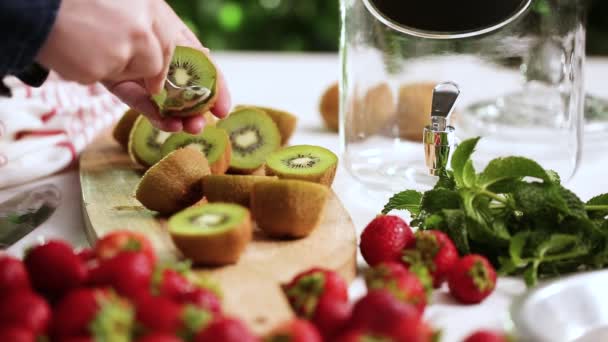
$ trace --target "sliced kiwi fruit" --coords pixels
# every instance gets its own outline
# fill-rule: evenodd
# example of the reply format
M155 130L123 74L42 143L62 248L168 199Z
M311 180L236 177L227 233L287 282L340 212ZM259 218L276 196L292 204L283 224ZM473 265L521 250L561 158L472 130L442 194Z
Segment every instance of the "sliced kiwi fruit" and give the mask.
M258 226L264 233L271 237L282 238L300 238L309 235L319 224L323 216L330 189L322 185L298 180L275 180L273 181L261 181L254 184L251 197L251 210Z
M128 151L131 158L134 162L146 167L152 166L161 159L161 147L166 140L171 136L171 133L165 132L158 129L151 124L148 119L141 115L134 124L129 136Z
M140 114L136 110L130 109L126 111L115 125L112 133L113 137L125 150L128 149L129 138L131 130Z
M211 173L207 161L202 152L195 149L183 148L174 151L170 153L146 171L139 183L136 189L136 197L147 209L158 212L164 215L174 213L197 202L202 198L201 179Z
M339 128L339 86L337 82L335 82L326 89L321 98L319 105L319 110L322 117L324 121L326 127L331 131L338 132Z
M278 109L268 107L248 105L239 105L235 107L235 110L246 108L253 108L261 110L268 114L275 123L280 131L281 137L281 145L286 145L293 134L295 130L297 123L297 118L294 114Z
M193 135L182 132L171 135L163 144L161 148L161 152L162 156L166 156L171 152L180 148L192 148L200 150L205 156L208 162L212 174L224 174L228 169L231 157L231 146L229 138L226 131L212 126L207 126L199 135Z
M186 209L172 216L168 222L169 232L173 241L182 254L196 264L214 266L218 266L236 263L252 237L252 225L251 216L248 209L237 204L221 203L211 203L198 207Z
M235 203L247 207L250 205L250 195L254 184L260 181L278 179L277 177L269 176L237 175L211 175L203 178L203 193L209 202L222 202Z
M278 127L268 114L260 110L252 108L244 108L232 112L226 119L221 120L217 123L217 127L225 130L228 134L230 138L232 149L232 154L229 172L236 173L250 174L262 167L268 154L276 150L280 147L281 137Z
M333 182L338 162L338 157L332 152L320 146L308 145L294 145L274 152L268 155L265 168L267 175L276 175L280 178L291 179L297 179L319 183L330 187Z
M161 93L151 96L159 107L161 114L168 116L187 116L198 115L207 111L212 107L216 100L218 87L217 70L213 63L204 52L193 48L181 46L176 46L173 54L164 88Z

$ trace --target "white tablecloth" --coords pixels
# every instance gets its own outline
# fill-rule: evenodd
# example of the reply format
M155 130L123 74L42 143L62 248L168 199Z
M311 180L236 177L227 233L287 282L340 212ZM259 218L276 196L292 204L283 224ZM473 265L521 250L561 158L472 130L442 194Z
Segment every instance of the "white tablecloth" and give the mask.
M292 140L293 144L310 143L324 146L339 153L338 136L325 130L317 110L319 97L325 87L337 79L339 74L338 56L334 54L288 54L218 53L216 57L228 80L234 103L264 104L286 109L297 114L300 120L296 133ZM500 279L497 290L482 305L462 306L451 300L445 289L436 292L433 304L426 313L428 320L435 326L444 330L443 342L458 341L476 328L504 328L507 320L509 304L513 298L526 290L522 282L516 279ZM78 246L86 245L81 211L79 178L77 170L71 170L25 186L10 188L0 192L0 202L13 195L38 184L53 182L63 191L62 204L48 221L10 248L9 253L20 256L26 247L42 239L63 238ZM359 232L379 212L386 200L386 195L368 192L355 182L344 169L339 169L334 185L334 189L350 213ZM608 182L605 177L608 161L604 148L591 144L587 144L580 170L568 186L584 199L601 192L608 192ZM588 61L587 86L594 94L608 96L608 87L604 84L608 78L608 60L592 59ZM356 297L362 293L362 284L359 279L352 285L351 292Z

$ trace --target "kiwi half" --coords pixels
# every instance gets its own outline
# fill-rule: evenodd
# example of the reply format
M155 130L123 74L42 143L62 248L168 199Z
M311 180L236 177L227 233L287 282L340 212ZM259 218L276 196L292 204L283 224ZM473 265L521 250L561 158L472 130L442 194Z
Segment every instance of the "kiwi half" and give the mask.
M211 175L203 178L203 192L210 203L211 202L221 202L236 203L249 208L250 202L250 195L254 184L260 181L273 180L279 179L277 177L267 176L239 175Z
M171 152L180 148L192 148L200 150L205 156L208 162L212 174L222 174L226 172L229 166L231 155L231 145L227 134L224 130L211 126L207 126L199 135L193 135L182 132L171 135L163 144L161 148L161 152L162 156L166 156Z
M161 159L161 147L166 140L171 136L171 133L162 131L153 126L144 116L140 116L134 124L129 136L128 151L130 156L133 161L146 167L152 166Z
M185 256L197 264L214 266L218 266L236 263L252 237L252 224L249 209L235 204L221 203L211 203L198 207L188 208L172 216L168 222L170 236L177 247Z
M266 175L276 175L280 178L293 179L297 179L319 183L330 187L333 182L338 162L338 157L332 152L320 146L308 145L294 145L269 154L266 160Z
M162 114L168 116L190 116L204 113L210 109L215 102L217 95L218 80L217 79L217 69L213 63L204 52L193 48L181 46L176 46L170 64L164 89L158 94L151 96L159 107ZM187 87L186 89L178 90L173 89L169 82L178 87ZM203 96L206 90L210 91L209 96ZM200 97L200 101L196 99Z
M297 117L293 114L286 111L268 107L248 105L239 105L234 108L237 110L245 108L253 108L258 109L263 111L270 116L277 126L280 132L281 138L281 145L286 145L293 134L295 130L297 123Z
M208 163L202 152L196 149L182 148L172 152L146 171L139 183L136 189L136 197L147 209L156 211L162 214L172 214L199 201L202 197L201 184L201 179L210 174Z
M132 109L128 109L123 115L115 125L112 133L113 137L125 150L128 149L129 138L131 130L140 114L136 111Z
M260 110L252 108L243 108L233 112L225 119L221 120L217 123L217 127L225 130L228 134L230 138L232 149L232 154L229 171L233 173L238 173L249 174L254 172L258 169L263 166L267 155L280 147L281 137L277 126L268 114Z
M322 117L324 121L326 127L331 131L338 132L339 128L339 86L337 82L335 82L326 89L321 98L319 105L319 110Z
M300 238L309 235L319 224L323 216L330 189L322 185L304 181L294 180L276 180L274 181L263 181L255 183L252 190L251 207L252 213L259 228L270 237L285 238Z

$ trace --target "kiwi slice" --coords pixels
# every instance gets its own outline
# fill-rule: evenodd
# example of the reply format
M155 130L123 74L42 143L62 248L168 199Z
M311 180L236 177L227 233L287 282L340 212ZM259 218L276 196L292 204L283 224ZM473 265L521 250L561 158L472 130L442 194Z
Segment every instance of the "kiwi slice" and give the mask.
M204 113L210 109L215 102L217 95L217 88L218 84L216 67L204 52L193 48L181 46L176 46L173 54L164 88L160 93L152 96L153 100L157 103L163 115L172 116L190 116ZM173 86L180 88L176 90Z
M136 111L132 109L128 109L119 120L114 127L112 134L114 139L126 150L128 147L129 138L131 130L140 114Z
M130 156L133 161L146 167L152 166L161 159L161 147L166 140L171 136L171 133L165 132L158 129L151 124L148 119L141 115L134 124L129 136L128 151Z
M329 189L323 185L297 180L276 180L272 181L262 181L254 184L251 197L251 210L258 226L264 233L271 237L284 238L300 238L309 235L321 221L329 194Z
M207 126L199 135L193 135L182 132L171 135L163 144L161 148L161 153L164 157L174 150L181 148L192 148L200 150L205 156L209 164L212 174L222 174L226 172L229 166L231 155L231 145L227 134L224 130L211 126Z
M321 98L319 105L319 110L324 122L326 127L331 131L338 132L339 128L339 86L337 81L330 86L326 89Z
M195 149L183 148L174 151L170 153L146 171L139 183L136 190L136 197L147 209L156 211L162 214L172 214L199 201L202 197L201 179L211 173L207 161L202 152Z
M211 175L203 178L203 192L210 203L211 202L221 202L236 203L249 208L250 202L250 196L253 186L256 182L268 180L278 179L277 177L267 176L239 175Z
M294 145L269 154L266 160L266 175L276 175L280 178L297 179L314 182L329 186L333 183L338 161L338 157L332 152L320 146L306 145Z
M276 125L269 115L260 110L252 108L243 108L233 112L225 119L219 121L217 127L225 130L229 135L232 147L232 155L230 163L230 172L249 174L254 172L258 169L263 166L267 155L280 147L280 133Z
M280 132L281 136L281 145L286 145L293 134L295 130L297 122L297 118L294 114L278 109L268 107L248 105L239 105L234 108L237 110L245 108L254 108L263 111L270 116L277 126Z
M173 241L179 250L196 264L218 266L236 263L252 237L252 226L251 217L248 209L239 205L226 203L211 203L198 207L188 208L172 216L168 222L169 232Z

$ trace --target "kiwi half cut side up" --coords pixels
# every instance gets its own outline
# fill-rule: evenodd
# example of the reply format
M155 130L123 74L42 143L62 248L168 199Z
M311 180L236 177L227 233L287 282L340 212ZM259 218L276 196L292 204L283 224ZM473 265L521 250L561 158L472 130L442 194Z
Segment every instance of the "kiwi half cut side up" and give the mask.
M184 210L170 217L168 224L170 236L177 247L183 255L199 265L218 266L236 263L252 238L252 225L251 216L248 209L237 204L219 203L211 203L197 207L192 207Z
M236 173L250 174L262 167L268 154L280 148L281 138L278 127L268 114L257 109L251 108L244 108L233 112L225 119L221 120L217 123L217 127L225 130L229 135L232 147L232 154L229 172Z
M224 174L228 169L231 157L231 146L229 138L227 134L224 130L211 126L207 126L199 135L193 135L182 132L171 135L163 144L161 148L161 152L162 156L166 156L171 152L180 148L193 148L202 152L205 156L209 164L212 174Z
M171 133L162 131L153 126L144 116L140 116L135 122L129 136L128 151L131 158L134 162L146 167L150 167L156 163L161 159L161 147L166 140L171 136Z
M280 178L291 179L296 179L319 183L330 187L335 176L338 161L338 157L332 152L320 146L308 145L294 145L269 154L266 160L266 174L271 175L275 175Z
M140 114L136 110L130 109L126 111L113 128L112 135L115 141L117 141L126 151L128 148L129 138L131 130Z
M297 118L294 114L278 109L268 107L249 105L236 105L235 110L246 108L252 108L264 111L264 112L270 116L277 126L280 132L281 136L281 145L286 145L293 134L295 130L297 123Z
M164 215L172 214L182 209L192 205L202 199L201 179L211 173L206 159L200 150L186 148L182 148L172 152L148 169L141 179L136 189L135 197L145 207L150 210L158 212Z
M217 70L213 63L204 52L193 48L181 46L176 46L172 58L167 76L167 80L161 93L153 95L152 98L159 108L162 115L171 116L187 116L198 115L207 112L213 105L217 97L217 89L218 85Z

